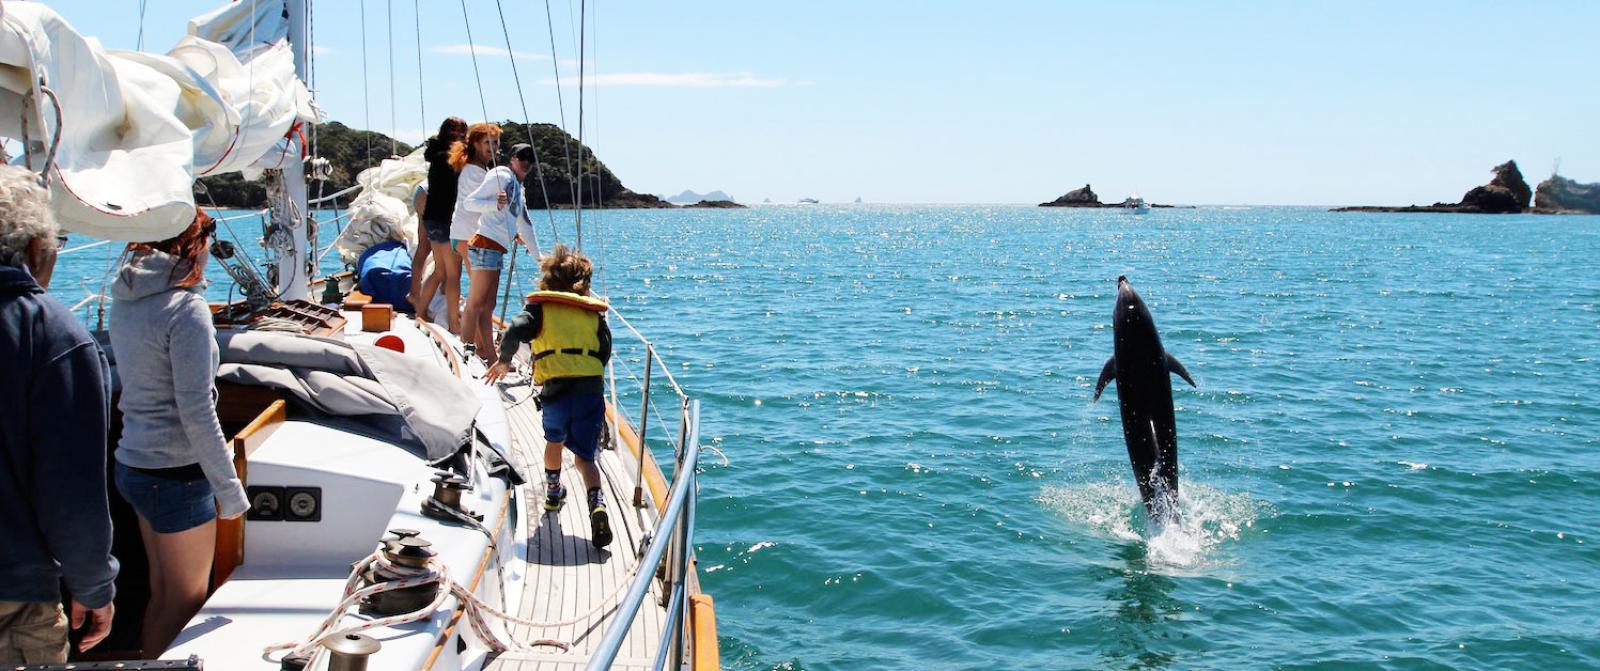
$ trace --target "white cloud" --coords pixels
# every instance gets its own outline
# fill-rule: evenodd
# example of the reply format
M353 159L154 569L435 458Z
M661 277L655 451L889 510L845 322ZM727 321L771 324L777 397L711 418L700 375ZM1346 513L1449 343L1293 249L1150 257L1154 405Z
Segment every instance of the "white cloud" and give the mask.
M312 47L312 51L315 55L322 56L326 56L335 53L334 49L330 47L321 45L316 45Z
M750 73L608 73L585 76L585 85L606 86L638 86L703 88L710 87L779 87L789 83L783 78L759 78ZM562 78L563 84L576 84L576 75ZM543 79L540 84L551 85L556 81L552 79Z
M431 51L435 53L461 55L470 55L475 52L478 56L503 58L512 57L522 60L550 60L547 55L521 51L509 51L503 48L481 45L456 44L433 47Z

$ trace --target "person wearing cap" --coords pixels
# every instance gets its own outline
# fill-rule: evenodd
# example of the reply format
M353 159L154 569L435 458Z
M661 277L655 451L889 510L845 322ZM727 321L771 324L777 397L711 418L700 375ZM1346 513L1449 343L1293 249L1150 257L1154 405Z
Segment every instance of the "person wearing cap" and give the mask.
M464 318L472 327L476 351L485 354L494 352L493 331L491 319L496 303L496 293L506 254L519 238L534 258L539 258L539 247L535 232L528 217L525 193L522 182L535 165L535 152L529 144L519 143L511 147L507 166L496 167L489 171L482 183L463 198L463 208L480 214L477 232L467 242L469 266L471 270L469 294Z

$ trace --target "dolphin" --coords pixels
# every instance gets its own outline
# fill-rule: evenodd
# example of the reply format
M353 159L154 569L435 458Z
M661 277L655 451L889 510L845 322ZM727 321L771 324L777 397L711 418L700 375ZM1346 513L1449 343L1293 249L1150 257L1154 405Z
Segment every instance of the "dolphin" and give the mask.
M1177 436L1170 374L1177 374L1192 386L1197 386L1181 362L1164 350L1150 311L1124 275L1117 279L1118 292L1113 315L1114 348L1097 381L1093 398L1096 402L1109 382L1115 379L1125 441L1137 484L1150 519L1160 525L1178 521L1178 479Z

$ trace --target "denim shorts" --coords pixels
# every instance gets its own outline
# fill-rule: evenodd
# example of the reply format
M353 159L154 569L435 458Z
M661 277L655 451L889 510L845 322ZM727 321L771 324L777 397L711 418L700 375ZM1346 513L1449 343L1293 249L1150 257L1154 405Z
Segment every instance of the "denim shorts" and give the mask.
M595 393L568 394L553 400L542 401L542 422L545 440L552 443L562 443L578 457L592 463L595 459L600 435L604 424L605 403L603 394Z
M468 260L473 270L485 270L498 271L503 269L505 253L492 249L476 247L468 247Z
M450 232L450 222L424 219L422 223L428 242L446 244L450 243L449 230Z
M123 497L156 533L176 533L197 527L216 518L216 509L212 487L204 477L197 479L178 479L156 475L127 466L117 461L114 477L117 488Z

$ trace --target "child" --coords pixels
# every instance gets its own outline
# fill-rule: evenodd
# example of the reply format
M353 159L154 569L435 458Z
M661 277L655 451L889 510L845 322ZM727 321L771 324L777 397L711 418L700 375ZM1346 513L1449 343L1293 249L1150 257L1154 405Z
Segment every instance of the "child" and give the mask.
M604 426L604 369L611 355L611 334L604 315L610 306L589 294L593 263L583 254L558 243L549 255L541 259L538 291L528 295L527 307L511 321L499 346L498 359L482 378L491 385L504 377L520 344L532 341L535 384L542 386L539 394L546 445L544 461L547 488L546 511L557 511L563 506L567 492L560 482L562 449L570 449L585 483L593 531L592 542L597 549L608 545L612 538L595 460L600 436Z

